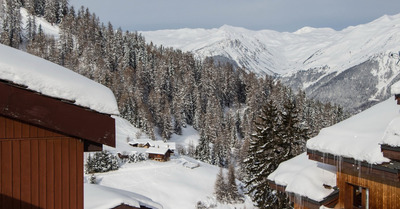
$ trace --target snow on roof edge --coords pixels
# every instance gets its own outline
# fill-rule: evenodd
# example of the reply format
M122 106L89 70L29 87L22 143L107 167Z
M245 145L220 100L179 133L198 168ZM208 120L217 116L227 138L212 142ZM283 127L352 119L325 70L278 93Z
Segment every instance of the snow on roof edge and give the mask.
M336 167L331 165L325 164L315 161L308 159L307 153L303 153L293 158L281 163L276 170L267 177L269 180L274 181L276 185L286 186L285 191L297 194L315 201L321 201L332 193L335 189L328 189L323 186L324 184L332 186L336 186Z
M153 154L161 154L165 155L170 149L168 148L160 147L162 148L158 147L151 147L147 149L146 152L146 153Z
M0 44L0 79L5 80L20 85L27 86L27 88L47 96L63 99L71 101L76 105L88 108L101 113L115 115L119 115L118 106L113 93L110 89L98 83L68 69L43 59L19 50Z
M371 164L380 164L391 160L383 156L380 146L383 143L385 132L392 120L398 117L400 108L392 98L386 100L377 104L366 110L330 127L322 129L318 135L312 138L307 141L307 149L309 149L344 157L352 158L359 161L364 161Z
M390 87L391 93L392 95L399 94L400 94L400 81L399 81L395 83Z

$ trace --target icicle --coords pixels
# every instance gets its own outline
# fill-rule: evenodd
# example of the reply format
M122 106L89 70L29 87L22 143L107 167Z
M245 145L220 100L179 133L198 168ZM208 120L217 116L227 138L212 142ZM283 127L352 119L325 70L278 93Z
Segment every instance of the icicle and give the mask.
M294 193L295 198L295 202L299 207L300 208L304 208L304 202L302 196L298 194Z
M339 175L340 178L341 176L342 170L342 166L343 160L342 156L338 156L338 161L337 159L338 163L338 166L337 167Z

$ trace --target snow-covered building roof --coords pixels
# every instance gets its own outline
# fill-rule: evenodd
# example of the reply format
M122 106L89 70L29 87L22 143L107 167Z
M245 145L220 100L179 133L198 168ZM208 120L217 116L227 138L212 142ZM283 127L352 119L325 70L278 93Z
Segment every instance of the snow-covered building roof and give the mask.
M112 91L108 88L100 84L74 72L68 69L43 59L4 45L0 45L0 80L3 80L17 84L44 95L70 101L79 106L86 107L98 112L102 113L118 115L119 113L117 103Z
M384 133L383 138L381 144L384 144L389 145L393 147L400 147L400 115L399 115L393 119L388 126Z
M151 147L167 148L171 150L175 150L176 148L176 143L174 142L169 142L159 141L155 141L149 140L148 142Z
M273 181L277 185L284 186L286 192L294 193L311 199L315 201L321 201L328 196L335 190L332 188L336 186L336 169L334 166L321 163L313 160L309 160L306 153L303 153L287 161L281 163L277 169L272 173L268 176L268 180ZM329 188L325 188L324 185L329 185Z
M155 209L162 209L163 207L159 204L144 196L131 192L117 189L98 185L85 183L84 186L84 209L106 209L113 208L122 204L123 204L139 208L143 207Z
M399 122L399 106L390 98L348 119L330 127L322 129L317 136L307 141L307 149L344 157L351 158L360 161L365 161L371 164L379 164L390 161L388 158L384 157L381 151L381 144L400 145L400 138L396 135L400 133Z
M146 152L146 153L153 154L160 154L164 155L170 150L169 148L161 147L151 147L147 149Z
M396 94L400 94L400 81L398 82L397 82L391 86L391 94L395 95Z

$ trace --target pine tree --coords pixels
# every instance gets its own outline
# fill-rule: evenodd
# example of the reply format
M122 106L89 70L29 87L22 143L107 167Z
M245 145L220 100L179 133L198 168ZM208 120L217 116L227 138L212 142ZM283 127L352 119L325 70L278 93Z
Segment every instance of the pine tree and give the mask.
M240 201L241 201L241 194L240 196L236 183L235 166L231 163L229 166L228 170L227 185L226 184L227 192L229 194L227 194L229 202L230 203L236 203Z
M119 167L119 165L117 157L113 155L108 151L104 151L100 152L96 152L93 156L89 156L85 165L86 169L86 173L106 172L109 171L113 170L117 170Z
M216 200L219 202L223 203L227 203L228 202L227 193L227 184L226 184L224 176L222 167L220 167L220 170L217 176L214 188L214 192L216 196Z
M197 157L195 158L207 163L211 163L211 158L210 143L211 143L208 137L207 137L202 134L200 134L201 137L199 141L199 145L196 147L195 156Z
M22 40L22 36L21 21L20 9L21 5L20 1L16 0L5 0L5 4L1 5L3 8L4 13L0 15L2 15L3 22L2 23L2 32L0 35L1 40L0 41L4 44L15 48L19 48L19 46Z
M289 207L285 194L276 193L272 188L270 188L267 179L268 175L274 171L282 160L282 154L286 152L287 147L280 147L279 142L282 136L281 125L279 118L280 113L274 103L270 100L264 107L261 114L255 123L256 127L255 134L253 134L250 142L248 158L245 160L247 175L245 181L248 192L256 206L260 208L284 208Z
M301 123L299 117L298 111L295 100L288 98L284 105L284 110L281 115L282 115L282 126L281 124L282 132L282 136L278 146L286 148L286 153L282 155L282 161L287 160L305 151L305 141L308 137L307 130Z

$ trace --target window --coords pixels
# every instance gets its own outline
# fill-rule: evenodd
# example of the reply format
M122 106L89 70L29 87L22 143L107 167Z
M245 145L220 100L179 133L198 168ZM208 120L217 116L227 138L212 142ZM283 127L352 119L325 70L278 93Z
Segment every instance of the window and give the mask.
M351 200L353 208L357 208L368 209L369 207L369 190L368 188L364 188L360 186L349 184L348 185L351 189L350 191L352 192L351 196L352 196Z
M357 186L353 186L353 206L357 208L362 208L362 187Z

